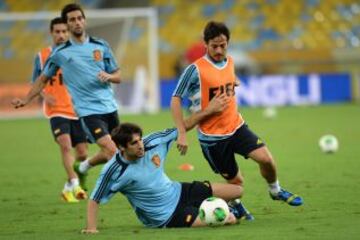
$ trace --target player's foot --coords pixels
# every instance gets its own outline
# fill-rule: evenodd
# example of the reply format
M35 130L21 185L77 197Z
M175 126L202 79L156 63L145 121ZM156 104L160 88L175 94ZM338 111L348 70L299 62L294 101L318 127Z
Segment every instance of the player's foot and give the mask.
M234 199L236 200L233 200L228 203L230 211L231 212L232 212L237 219L242 220L252 221L255 219L253 215L245 208L239 199Z
M83 190L87 191L86 183L87 173L84 173L80 172L79 167L80 167L80 163L79 161L75 161L73 167L74 170L78 176L80 185Z
M79 186L75 186L77 187L74 187L73 192L75 196L76 199L79 200L83 200L87 199L87 195L85 191Z
M79 201L80 200L76 199L72 191L67 191L63 190L61 195L63 200L66 202L71 203L78 203Z
M303 204L303 199L299 196L288 191L284 189L281 189L279 193L276 195L272 195L270 192L270 197L274 200L278 200L283 201L287 203L292 206L299 206Z

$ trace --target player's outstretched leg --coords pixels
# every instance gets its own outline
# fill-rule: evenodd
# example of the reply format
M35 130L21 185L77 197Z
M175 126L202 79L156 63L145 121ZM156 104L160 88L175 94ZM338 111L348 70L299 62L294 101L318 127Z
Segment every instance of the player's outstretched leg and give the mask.
M230 211L233 213L236 218L240 220L244 220L251 221L255 219L251 213L246 209L240 200L241 199L235 199L237 200L233 200L228 203Z
M270 197L274 200L278 200L283 201L292 206L299 206L303 204L303 199L299 196L288 191L284 189L280 189L280 191L276 194L274 194L270 192Z

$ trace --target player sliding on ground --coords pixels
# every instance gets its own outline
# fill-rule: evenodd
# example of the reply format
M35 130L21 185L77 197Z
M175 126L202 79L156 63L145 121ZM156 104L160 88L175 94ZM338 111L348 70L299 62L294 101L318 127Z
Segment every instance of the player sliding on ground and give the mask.
M99 204L108 202L114 194L120 192L125 195L133 208L138 218L145 226L162 228L167 227L197 227L207 225L200 220L198 215L200 203L207 198L213 196L219 197L227 201L239 198L242 194L242 187L235 184L202 182L182 183L170 180L164 171L164 164L171 144L179 135L175 128L153 133L142 139L142 130L139 126L129 123L123 123L112 131L112 138L119 150L104 167L89 200L88 207L87 227L81 232L86 233L97 233L97 216ZM225 103L220 97L214 99L207 109L198 114L194 114L186 120L186 129L192 129L199 120L205 118L212 113L222 110ZM231 212L227 220L226 224L234 224L246 214L241 204L235 204L230 207Z

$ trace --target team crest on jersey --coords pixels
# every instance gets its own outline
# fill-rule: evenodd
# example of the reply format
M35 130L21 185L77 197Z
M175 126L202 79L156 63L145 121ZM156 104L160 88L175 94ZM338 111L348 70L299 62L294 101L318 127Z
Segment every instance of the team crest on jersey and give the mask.
M160 158L157 154L153 156L151 160L154 164L156 167L160 167L160 161L161 163Z
M99 50L94 50L93 52L93 56L95 61L100 61L102 58L101 51Z

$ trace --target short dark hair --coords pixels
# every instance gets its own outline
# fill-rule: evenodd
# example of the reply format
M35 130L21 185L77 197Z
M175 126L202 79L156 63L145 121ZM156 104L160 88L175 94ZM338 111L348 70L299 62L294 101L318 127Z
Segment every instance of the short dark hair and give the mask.
M203 38L206 43L210 42L208 41L223 34L226 36L228 42L230 39L230 32L226 25L224 23L220 22L211 21L209 22L208 22L204 30L203 34Z
M85 18L85 15L83 10L81 6L75 3L71 3L66 5L62 8L61 14L61 18L66 22L67 22L67 14L70 12L77 11L77 10L81 12L83 17Z
M125 148L127 145L132 139L132 135L135 134L139 134L141 138L142 136L142 130L138 125L131 123L123 123L121 124L112 130L111 135L112 140L114 141L117 146L117 147L121 146Z
M66 23L62 18L58 17L54 18L53 18L50 23L50 30L52 33L54 26L54 25L59 24L66 24Z

